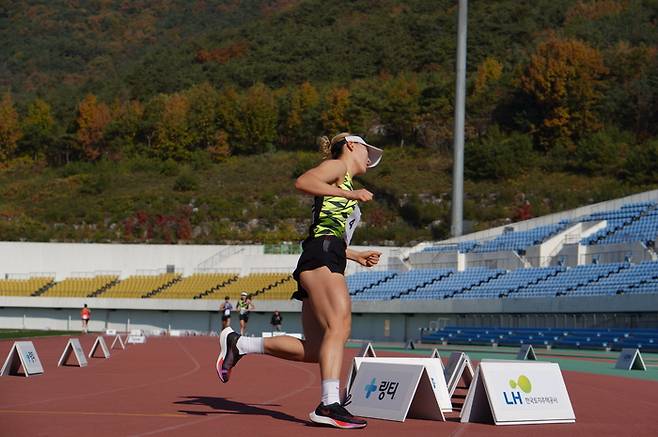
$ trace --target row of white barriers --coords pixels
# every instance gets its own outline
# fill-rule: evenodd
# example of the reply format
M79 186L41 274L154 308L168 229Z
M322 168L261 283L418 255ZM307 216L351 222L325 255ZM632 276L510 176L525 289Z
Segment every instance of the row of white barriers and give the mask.
M111 356L110 349L125 349L126 344L142 344L146 342L146 337L141 329L130 330L124 339L115 330L108 330L105 335L114 335L114 340L109 348L103 336L97 336L88 354L86 356L78 338L69 338L63 351L58 361L58 366L69 365L84 367L88 365L87 359L98 356L107 359ZM44 370L40 358L32 341L15 341L0 371L0 376L18 375L21 368L25 377L43 374Z
M434 349L430 357L377 357L371 344L367 342L353 360L348 376L345 400L346 407L353 415L390 420L403 421L408 417L445 421L445 414L453 412L453 397L459 382L468 390L460 414L461 423L481 422L499 425L562 423L575 423L575 415L563 377L558 363L538 361L532 345L524 345L519 351L515 360L482 359L474 371L469 355L463 352L452 352L444 368L438 349ZM647 370L641 355L638 349L625 349L620 354L615 368L628 370Z

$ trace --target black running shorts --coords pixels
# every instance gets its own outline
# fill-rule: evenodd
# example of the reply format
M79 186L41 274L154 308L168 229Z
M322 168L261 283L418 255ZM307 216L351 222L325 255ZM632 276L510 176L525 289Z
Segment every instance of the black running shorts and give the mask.
M300 280L300 275L302 271L313 270L325 266L332 272L337 273L344 274L346 266L346 244L343 239L335 236L320 236L315 238L305 240L302 246L303 250L293 275L298 284L298 290L292 296L293 299L302 300L308 297L308 293L302 286Z

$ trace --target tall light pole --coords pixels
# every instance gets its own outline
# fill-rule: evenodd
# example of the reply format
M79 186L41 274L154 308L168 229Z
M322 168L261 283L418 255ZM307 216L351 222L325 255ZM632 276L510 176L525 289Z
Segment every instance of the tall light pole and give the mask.
M461 236L463 231L463 198L464 194L463 187L464 143L465 94L466 45L467 29L467 0L459 0L458 25L457 55L456 70L456 84L454 120L454 144L453 148L454 152L453 175L452 208L452 224L451 228L453 237Z

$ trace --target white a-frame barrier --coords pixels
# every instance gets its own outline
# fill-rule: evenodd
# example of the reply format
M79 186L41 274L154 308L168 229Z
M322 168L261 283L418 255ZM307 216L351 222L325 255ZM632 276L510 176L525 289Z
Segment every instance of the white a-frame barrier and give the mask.
M575 423L575 416L565 384L558 363L532 361L492 360L482 360L477 369L461 412L461 422L478 422L493 423L497 425L556 423Z
M646 366L643 359L639 349L626 348L628 349L622 349L615 366L616 369L629 370L641 370L646 371Z
M376 354L372 345L369 341L368 343L362 345L362 346L356 356L359 357L376 357Z
M469 357L464 352L453 352L450 356L444 370L444 374L449 394L452 397L460 380L463 380L467 388L469 387L473 379L474 373Z
M432 358L394 357L354 357L352 365L348 374L348 379L346 387L347 392L351 394L355 390L359 390L355 386L355 380L361 370L361 366L366 363L374 363L395 364L403 366L416 365L420 365L424 366L430 382L430 387L437 404L442 412L452 412L452 405L441 367L440 360Z
M78 367L84 367L88 365L87 360L84 352L80 344L79 339L75 338L69 339L63 352L58 362L58 366L59 368L62 364L66 364L72 352L76 359Z
M44 371L35 347L31 341L18 341L13 344L0 372L0 376L16 375L22 365L25 377L42 374Z
M119 346L121 349L125 349L124 341L122 339L120 335L116 335L116 336L110 347L113 349L119 349ZM115 348L115 345L117 345L117 347Z
M531 344L523 344L519 350L516 357L516 360L531 360L536 361L537 359L536 355L533 348Z
M95 341L92 347L88 356L90 358L92 358L99 347L103 355L103 358L109 358L110 356L110 352L102 336L98 336Z
M383 358L363 358L360 368L353 381L350 394L352 400L346 407L351 413L359 416L377 418L388 420L403 421L408 417L445 421L444 415L435 395L430 377L426 366L421 363L410 364L406 363L382 362Z

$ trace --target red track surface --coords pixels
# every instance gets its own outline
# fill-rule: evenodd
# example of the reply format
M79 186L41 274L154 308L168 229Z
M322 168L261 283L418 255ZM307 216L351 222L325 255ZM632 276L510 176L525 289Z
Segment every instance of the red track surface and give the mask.
M97 436L187 435L196 437L209 435L294 436L335 435L342 432L364 435L515 435L573 435L584 436L658 435L658 382L564 371L564 377L576 415L576 424L515 426L498 427L484 424L460 424L454 414L446 423L409 419L403 423L370 419L366 430L343 431L312 426L308 422L308 413L317 405L319 397L319 371L316 365L283 361L267 356L249 356L240 361L228 384L221 384L217 378L214 367L218 347L216 338L204 337L174 338L150 338L146 345L131 345L125 350L113 350L111 359L91 358L88 367L56 367L68 336L33 339L46 374L29 378L14 376L0 378L0 436L66 436L74 434ZM0 357L4 360L13 342L4 340L0 344ZM89 352L95 336L82 336L81 344ZM344 374L355 352L346 349Z

